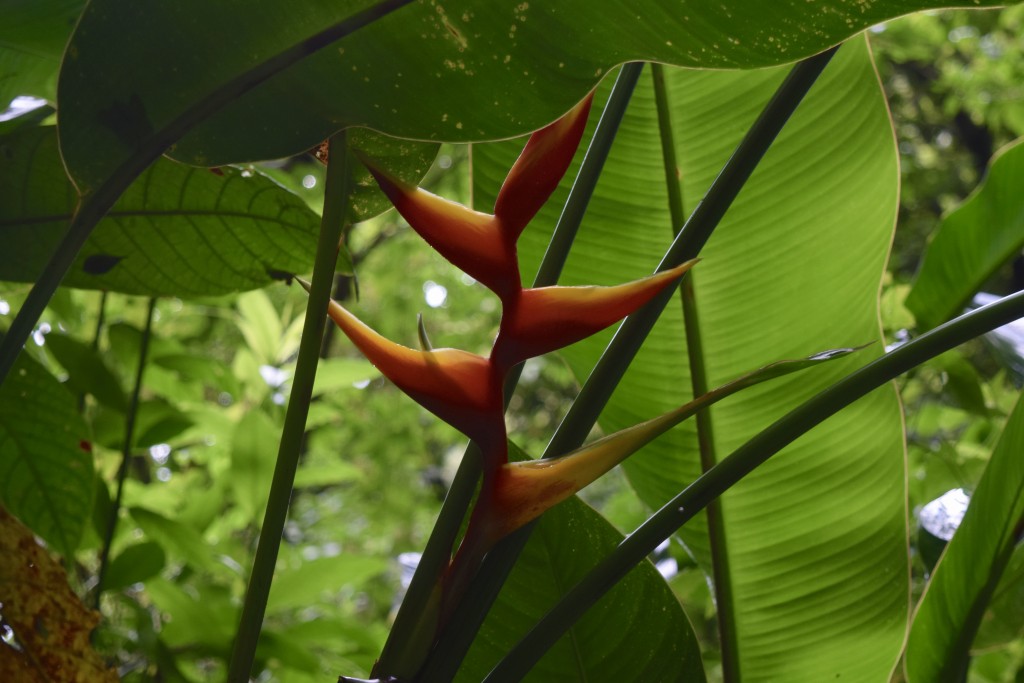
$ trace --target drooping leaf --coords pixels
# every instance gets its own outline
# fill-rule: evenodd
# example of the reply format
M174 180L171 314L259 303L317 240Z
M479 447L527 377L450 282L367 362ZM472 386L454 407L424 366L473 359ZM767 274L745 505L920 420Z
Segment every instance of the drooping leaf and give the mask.
M647 561L636 568L606 596L553 647L525 681L588 681L592 683L628 681L705 681L697 639L675 596L653 565ZM455 680L463 683L480 682L508 649L594 564L621 541L623 536L590 507L574 496L544 514L475 640ZM528 457L510 443L510 459L521 460Z
M35 539L33 533L0 505L0 595L3 599L2 610L4 637L0 641L0 680L18 683L112 683L118 680L116 672L108 668L90 644L90 633L99 621L99 615L85 608L68 585L65 571Z
M1024 403L1018 402L1006 425L963 519L935 569L915 614L907 645L906 674L910 683L963 679L970 660L970 649L988 604L1014 552L1024 518L1024 460L1020 456L1024 446Z
M77 547L91 510L94 489L93 461L87 428L77 410L74 396L40 365L23 352L8 378L0 388L0 502L61 553L69 556Z
M658 0L604 6L599 13L582 0L552 6L505 0L485 5L461 0L442 4L423 2L407 5L306 58L242 96L175 146L171 154L190 163L209 165L286 156L315 145L343 126L364 125L406 138L448 140L496 139L534 130L555 119L583 97L612 66L629 60L650 60L680 65L722 68L755 67L786 63L815 53L885 19L943 3L915 0L882 3L839 0L728 4ZM127 6L116 0L90 2L72 39L60 76L62 146L71 174L82 191L87 194L184 111L274 55L377 3L362 0L306 2L300 9L287 2L264 3L256 14L244 0L210 3L199 0L154 6ZM209 26L230 27L230 31L210 31ZM979 0L977 6L996 5L993 0Z
M1003 148L993 157L986 177L976 190L956 209L944 217L927 248L913 287L906 299L906 305L915 315L922 331L931 328L959 314L977 291L1000 267L1019 254L1024 244L1024 194L1020 192L1021 180L1024 175L1024 138Z
M779 357L796 357L825 346L860 345L879 338L876 299L896 213L896 156L886 107L863 40L856 40L838 53L767 154L701 254L702 261L693 272L709 387ZM907 559L901 422L894 391L880 390L811 432L733 489L723 500L743 680L822 681L840 675L859 681L885 678L899 656L907 605ZM641 79L560 281L564 284L603 284L635 278L652 271L673 238L651 81ZM692 210L787 70L776 69L740 73L667 71L684 204ZM690 377L679 300L671 303L599 420L608 434L648 419L690 399ZM768 424L881 349L879 344L852 359L746 390L711 409L717 458L722 458ZM642 500L655 509L692 482L701 472L694 426L685 423L629 459L623 466ZM517 146L479 145L474 148L475 197L485 211ZM526 282L539 261L568 188L563 188L519 240ZM573 346L564 353L579 379L586 378L608 339L607 335ZM705 518L699 515L679 533L709 575L711 552Z

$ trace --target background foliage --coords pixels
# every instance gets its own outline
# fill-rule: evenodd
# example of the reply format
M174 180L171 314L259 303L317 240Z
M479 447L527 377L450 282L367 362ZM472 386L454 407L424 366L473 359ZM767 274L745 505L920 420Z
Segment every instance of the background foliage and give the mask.
M279 280L310 261L322 198L323 170L306 154L275 162L203 171L163 159L138 178L96 231L38 325L25 354L0 392L0 501L65 558L74 589L88 600L94 588L119 470L148 309L146 295L157 295L119 522L111 545L95 645L127 680L222 680L266 501L301 330L305 294ZM866 43L852 39L787 130L793 144L767 159L695 271L713 385L772 360L868 341L877 334L873 288L896 207L894 154L898 151L902 180L897 231L880 297L885 341L894 344L956 313L925 311L910 293L928 236L957 222L956 209L982 180L991 156L1024 133L1022 6L992 11L915 14L873 27L867 34L897 132L893 150ZM301 682L368 673L462 451L462 437L401 397L344 341L328 333L258 659L261 680ZM789 615L790 626L859 620L832 592L811 608L798 587L779 585L795 563L822 570L825 584L847 585L874 571L878 604L902 603L907 564L898 542L867 538L855 561L831 551L826 535L848 543L874 509L900 527L899 425L892 421L896 397L891 390L859 405L847 428L884 422L869 444L850 441L848 452L817 453L812 433L787 462L763 470L725 498L740 630L756 645L758 631L779 629L782 590L806 612ZM436 120L455 107L480 121L451 117L429 136L447 140L502 136L544 123L601 80L622 55L680 59L670 45L622 46L603 54L601 36L624 18L608 17L562 66L531 56L559 22L532 22L525 9L493 21L419 8L405 35L390 23L344 47L368 56L393 48L364 44L376 36L439 42L456 80L487 70L502 98L454 103L422 73L396 77L396 104L415 88ZM896 384L906 420L911 583L915 602L946 538L918 520L925 505L953 488L974 489L1014 405L1022 364L1012 350L978 341L919 368ZM334 297L359 303L360 316L390 338L415 347L419 312L434 345L486 351L500 315L493 297L430 250L391 211L361 223L348 236L349 262L341 262ZM622 281L649 271L672 235L660 172L653 100L645 82L635 97L563 282ZM0 321L19 309L74 204L47 108L0 122L0 229L10 248L0 253ZM690 210L785 68L746 72L669 72L685 201ZM336 87L310 115L281 92L320 93L324 82L314 65L253 94L188 137L172 155L192 162L264 158L312 144L326 135L345 88ZM82 2L54 2L44 18L30 2L10 2L0 34L0 101L27 94L57 102L56 68ZM697 474L692 428L686 427L586 491L586 499L624 534ZM528 363L510 410L510 432L526 453L539 454L601 347L584 345ZM439 194L485 209L519 144L412 146L393 151L404 172ZM1012 541L975 643L968 681L1017 681L1024 667L1024 554ZM654 558L694 627L709 680L719 680L717 614L706 579L711 551L704 533L687 527ZM609 432L678 404L689 376L672 374L664 359L685 356L676 310L601 419ZM720 455L844 370L751 391L714 413ZM82 85L62 83L68 122L66 156L81 190L100 181L127 146L95 134ZM809 53L826 45L827 26L773 44L753 26L740 37L686 30L696 52L720 54L713 66L773 64L788 44ZM837 654L805 632L785 648L743 648L752 678L791 675L796 661L817 681ZM524 262L537 263L564 190L523 238ZM985 290L1000 294L1018 289L1019 259L993 258ZM295 136L282 142L240 125L259 100L268 121L294 123ZM785 226L791 241L759 241L735 231L767 214ZM461 680L479 680L496 657L485 637L470 654ZM855 665L889 668L899 653L883 646L845 652ZM782 278L778 309L728 307ZM199 91L194 71L214 38L199 31L181 79ZM472 51L459 41L487 44L489 32L513 33L508 56ZM116 53L89 55L64 75L132 60ZM540 582L528 574L550 559L534 553L512 580L533 590ZM555 652L540 671L563 677L578 653ZM814 168L839 153L850 176L815 176ZM347 85L372 88L384 76L369 62ZM825 202L831 237L805 240ZM263 42L266 26L249 26L238 42L254 41L270 54L278 43ZM91 46L104 45L103 2L93 2L87 19L100 26ZM780 349L772 330L795 330L807 345ZM765 548L795 543L783 562L759 564ZM824 510L810 521L780 486ZM500 628L519 629L507 600L493 616ZM812 478L858 479L858 487L811 487ZM904 629L868 614L860 620L874 633ZM1005 170L991 185L1019 186L1019 173ZM121 82L103 84L133 112ZM384 209L367 187L365 217ZM658 30L658 8L652 2L642 21ZM610 527L588 549L615 544ZM841 307L846 328L834 323L826 307ZM817 538L813 554L789 535ZM576 501L562 516L594 514ZM612 648L597 631L589 651ZM875 148L862 143L863 127L873 127ZM139 59L133 78L154 80ZM142 11L150 29L168 20ZM717 10L694 20L715 28ZM379 150L385 139L369 135L363 145ZM733 114L711 120L699 107ZM602 664L601 675L629 676ZM528 97L521 112L506 103ZM345 112L349 122L374 113ZM254 136L269 146L250 152ZM672 676L652 667L650 680ZM1020 253L1012 238L1004 256Z

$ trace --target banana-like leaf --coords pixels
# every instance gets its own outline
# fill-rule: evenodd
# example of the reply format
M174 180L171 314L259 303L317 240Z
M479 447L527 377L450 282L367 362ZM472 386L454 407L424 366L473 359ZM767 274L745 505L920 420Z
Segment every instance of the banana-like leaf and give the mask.
M907 645L906 666L907 680L911 683L964 680L970 658L970 648L989 603L1004 571L1012 558L1024 517L1024 458L1020 458L1024 445L1024 403L1018 402L989 461L984 474L973 494L967 512L935 569L915 614Z
M856 40L839 52L770 150L703 251L701 264L692 272L701 322L708 385L714 386L775 358L800 356L817 347L861 344L878 339L877 294L896 215L897 156L886 107L864 40ZM740 667L746 681L883 680L889 675L901 650L908 600L908 570L903 448L899 408L894 390L886 387L810 432L724 496L725 546L729 559ZM641 78L561 279L564 284L620 282L653 270L672 237L651 81ZM671 71L667 74L685 203L692 209L783 76L785 68L744 73ZM690 379L679 301L669 306L599 420L607 434L689 401ZM723 457L782 414L866 359L859 356L747 390L711 408L717 458ZM700 475L695 429L687 422L631 458L624 466L641 499L658 507ZM516 152L516 145L477 145L473 151L477 208L486 211L502 172ZM526 282L542 255L564 188L519 240ZM712 556L704 517L697 517L680 534L706 571ZM608 336L570 347L564 354L579 377L586 378Z
M993 158L985 180L958 208L945 216L929 244L913 287L906 299L906 306L915 314L920 330L929 329L959 314L978 290L1000 267L1019 254L1024 244L1024 193L1020 192L1021 180L1024 175L1024 139L1020 139L998 151Z

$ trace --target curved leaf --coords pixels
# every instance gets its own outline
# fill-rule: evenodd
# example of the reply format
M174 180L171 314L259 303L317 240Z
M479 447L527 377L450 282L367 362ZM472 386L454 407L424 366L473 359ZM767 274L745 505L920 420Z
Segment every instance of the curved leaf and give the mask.
M972 297L997 269L1019 254L1024 244L1024 194L1020 192L1021 179L1024 175L1024 138L1001 149L993 158L986 177L976 190L956 209L944 217L926 251L914 285L904 303L915 315L920 329L930 329L962 312Z
M86 426L76 408L74 396L39 364L22 353L5 383L0 388L0 502L61 553L68 556L76 549L91 511L94 488L93 460Z
M705 681L697 640L680 604L651 562L644 562L597 604L538 664L526 681L609 681L697 681ZM455 681L465 683L482 680L493 666L578 579L624 538L605 519L575 496L548 511L541 519L464 660ZM528 457L510 442L510 459L522 460Z
M561 1L557 5L508 0L481 5L470 0L412 3L310 56L237 99L175 146L171 155L191 163L207 165L286 156L313 146L342 127L364 125L401 137L461 141L499 138L531 131L555 119L583 97L611 67L624 61L650 60L680 65L721 68L754 67L785 63L814 54L882 20L942 3L914 0L881 3L843 0L712 3L666 0L606 4L597 12L587 0ZM263 2L258 13L244 0L221 1L184 0L170 4L127 5L117 0L93 0L86 9L69 46L59 82L62 148L69 172L86 194L184 111L269 58L374 4L365 0L290 2ZM999 4L993 0L975 0L978 7Z
M980 625L987 606L1014 552L1024 515L1024 458L1019 457L1024 447L1024 403L1018 401L981 479L971 498L970 506L935 569L915 615L907 644L906 671L909 683L964 679L969 660L971 644Z
M770 150L707 245L693 276L700 315L708 383L711 387L774 358L804 355L816 347L860 344L880 337L875 302L895 218L897 169L893 138L884 101L863 39L841 49ZM723 502L740 662L744 680L822 681L841 675L852 680L885 679L900 655L907 604L908 581L901 422L894 391L878 391L798 441L727 494ZM654 268L672 237L653 93L641 80L563 274L564 284L607 284L636 277ZM668 71L679 164L686 202L692 209L786 71L777 69L743 73ZM601 417L607 434L651 417L689 399L690 382L680 306L670 304ZM776 418L850 370L859 357L743 392L711 409L718 458L722 458ZM685 423L623 464L641 499L657 508L700 474L695 427ZM564 188L520 240L520 253L528 271L540 260ZM485 197L516 150L475 147L476 198ZM711 559L705 519L699 516L679 533L706 571ZM571 347L565 354L578 377L586 378L608 336Z

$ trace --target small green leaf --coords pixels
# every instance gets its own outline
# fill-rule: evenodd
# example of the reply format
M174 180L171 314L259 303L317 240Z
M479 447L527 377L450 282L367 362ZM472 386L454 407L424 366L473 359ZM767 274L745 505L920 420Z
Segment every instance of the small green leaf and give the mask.
M38 363L23 351L0 390L0 502L35 532L68 558L77 547L91 512L94 489L93 461L87 428L77 410L74 397Z
M222 578L234 578L232 571L215 557L214 550L203 538L201 534L185 524L168 518L153 511L134 506L129 512L134 520L148 537L196 569L203 570Z
M1020 139L998 151L992 159L988 173L977 189L956 209L945 216L927 248L916 280L905 304L915 315L922 330L931 328L959 314L982 285L1002 266L1019 253L1024 245L1024 194L1020 190L1021 179L1024 175L1024 139Z
M135 583L144 581L158 574L166 564L166 555L163 548L160 544L149 541L135 544L127 547L110 562L104 581L104 589L115 591Z
M366 359L346 358L332 358L319 361L313 392L314 396L321 394L353 389L355 384L368 380L380 374Z
M69 335L55 333L46 336L46 347L68 373L67 387L75 393L89 393L105 406L122 413L127 410L128 401L119 379L95 349Z
M279 570L272 586L267 605L267 614L272 615L286 610L314 605L337 594L345 588L359 587L369 579L387 570L389 564L387 560L377 557L344 554L334 557L317 559L303 562L293 569Z

